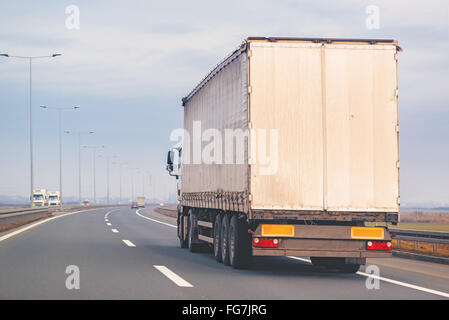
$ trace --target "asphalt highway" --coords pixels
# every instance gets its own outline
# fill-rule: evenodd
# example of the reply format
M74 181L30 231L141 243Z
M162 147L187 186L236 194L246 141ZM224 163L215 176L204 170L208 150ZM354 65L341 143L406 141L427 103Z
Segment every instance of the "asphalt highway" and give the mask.
M367 265L356 274L339 274L315 269L306 257L266 257L254 258L250 269L237 270L216 262L210 252L192 253L179 247L175 219L156 213L150 208L139 210L121 207L95 209L61 216L24 227L0 235L0 299L208 299L412 299L449 299L449 266L400 258L382 259L369 259ZM371 277L371 271L376 269L380 272L375 278Z

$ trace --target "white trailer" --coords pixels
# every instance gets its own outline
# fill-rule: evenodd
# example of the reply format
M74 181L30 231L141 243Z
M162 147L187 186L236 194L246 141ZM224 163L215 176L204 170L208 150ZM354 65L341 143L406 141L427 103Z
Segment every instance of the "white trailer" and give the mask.
M195 246L204 243L213 245L216 259L239 268L253 255L287 255L310 256L315 265L333 267L354 273L367 257L391 257L391 238L386 227L366 227L367 222L397 223L399 219L399 179L397 53L400 49L396 41L379 39L334 39L266 38L253 37L245 40L243 44L215 68L182 100L184 108L184 144L170 152L167 161L167 170L181 179L179 191L178 234L182 246L195 250ZM182 169L175 173L174 158L177 154L182 160Z

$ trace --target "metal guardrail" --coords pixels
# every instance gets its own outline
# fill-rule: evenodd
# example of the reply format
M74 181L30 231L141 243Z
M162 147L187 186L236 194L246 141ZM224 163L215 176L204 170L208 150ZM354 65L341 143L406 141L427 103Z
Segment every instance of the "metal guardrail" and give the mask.
M9 209L0 211L0 216L2 215L6 215L15 213L28 212L36 212L40 211L49 210L50 207L41 207L27 208L23 208L23 207L21 208Z
M393 239L397 241L397 248L400 249L401 247L401 241L409 241L414 242L414 248L416 252L420 243L424 242L433 244L433 254L436 255L438 250L438 244L449 244L449 232L428 231L418 230L396 229L389 229Z
M28 208L14 208L0 211L0 227L11 226L12 229L15 225L19 225L27 223L44 217L49 214L54 214L66 212L71 210L94 209L98 209L108 207L114 207L117 205L93 205L89 206L73 205L65 205L61 206L51 206Z
M3 210L0 209L0 218L5 215L17 214L21 213L25 214L29 213L46 212L53 212L65 210L78 209L101 208L106 207L119 206L123 206L121 205L114 205L110 204L112 205L91 205L87 206L77 205L50 206L26 208L27 207L25 207Z
M399 235L410 236L422 238L441 239L449 239L449 232L439 231L416 230L414 229L393 229L389 228L390 232L395 233Z
M157 209L165 210L168 211L173 212L177 212L177 209L170 208L168 207L164 207L158 206Z

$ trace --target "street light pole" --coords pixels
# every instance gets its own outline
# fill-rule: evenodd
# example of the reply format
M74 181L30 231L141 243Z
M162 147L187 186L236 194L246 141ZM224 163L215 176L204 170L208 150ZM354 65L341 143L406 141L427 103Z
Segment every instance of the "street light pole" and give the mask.
M123 203L122 202L122 177L123 165L127 165L126 161L125 163L120 162L120 177L119 182L120 186L119 191L119 204Z
M29 86L30 92L29 96L30 102L30 138L29 136L30 144L30 195L31 207L33 203L34 183L34 179L33 148L33 137L32 116L32 59L33 58L29 57Z
M15 56L7 54L0 54L0 56L13 58L28 59L29 63L29 92L30 114L30 122L29 126L30 130L30 207L33 203L34 179L34 175L33 154L33 138L32 115L32 59L51 58L63 55L61 54L54 54L47 56Z
M62 139L61 132L62 128L61 124L62 120L61 110L59 108L58 110L59 130L59 181L60 201L60 206L62 206L62 195L63 197L62 190L63 192L62 187Z
M46 109L53 109L58 111L58 115L59 129L58 128L59 134L59 182L60 202L60 206L62 206L63 191L62 186L62 111L65 110L75 110L80 108L78 106L70 107L49 107L45 105L41 105L40 107Z
M110 202L110 192L109 194L110 186L110 181L109 176L110 178L109 171L110 173L109 169L110 157L107 155L102 157L104 158L105 158L106 162L106 175L107 197L107 204L111 203ZM99 155L99 157L101 157L103 156Z
M142 176L142 196L145 196L145 174L143 171Z
M96 204L97 203L96 198L96 152L97 148L104 148L104 144L103 146L82 146L85 148L89 148L93 149L93 185L94 191L93 189L94 197L94 204Z
M109 195L110 187L109 170L109 160L110 160L109 156L106 157L107 163L107 204L111 203L110 202L110 193Z
M81 159L81 138L82 134L94 134L94 131L77 131L78 141L78 184L79 200L80 205L82 202L82 181L81 176L82 178L81 170L82 172ZM72 132L70 131L65 131L65 133L69 134Z
M120 163L120 178L119 185L120 183L119 192L119 204L123 203L122 202L122 163Z
M93 153L93 178L94 194L94 204L97 204L96 199L96 148L94 148Z
M131 178L132 180L132 201L134 201L134 170L132 170Z
M138 169L139 170L138 168L128 168L131 170L132 188L132 201L136 200L135 199L134 184L134 176Z

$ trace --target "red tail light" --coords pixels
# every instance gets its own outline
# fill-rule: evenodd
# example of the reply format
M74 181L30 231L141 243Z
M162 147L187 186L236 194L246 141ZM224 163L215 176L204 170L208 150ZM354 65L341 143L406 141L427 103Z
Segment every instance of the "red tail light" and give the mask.
M375 250L390 251L392 250L392 246L391 242L387 241L367 241L366 246L367 250Z
M278 248L279 244L279 240L278 239L268 238L257 238L257 237L253 239L253 246L256 247L276 248Z

